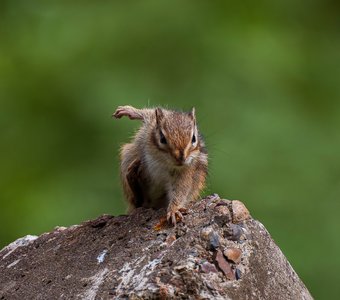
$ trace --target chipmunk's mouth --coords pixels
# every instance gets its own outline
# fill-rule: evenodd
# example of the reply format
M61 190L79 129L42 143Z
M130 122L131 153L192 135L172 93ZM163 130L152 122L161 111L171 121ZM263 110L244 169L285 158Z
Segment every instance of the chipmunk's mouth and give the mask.
M190 165L192 161L193 157L190 155L186 155L184 151L177 151L177 154L176 152L172 154L173 159L175 167L182 167Z
M192 157L188 157L187 159L183 160L175 160L174 166L175 164L175 166L180 168L183 167L190 165L192 161Z
M182 167L186 164L183 162L175 161L174 165L177 167Z

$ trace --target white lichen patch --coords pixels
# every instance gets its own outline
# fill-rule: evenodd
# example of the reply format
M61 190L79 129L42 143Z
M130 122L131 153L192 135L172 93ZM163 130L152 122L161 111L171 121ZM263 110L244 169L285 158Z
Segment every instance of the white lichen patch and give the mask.
M121 276L122 279L120 283L117 288L117 292L118 294L124 291L130 284L131 281L132 283L132 279L136 270L135 271L134 267L138 267L139 264L144 260L146 256L145 255L140 258L134 260L130 263L125 263L122 269L117 272L122 275Z
M80 295L80 299L89 300L94 300L96 297L98 290L100 286L103 282L106 274L107 274L109 270L106 268L105 268L93 276L85 280L88 281L91 283L90 289L89 287L84 294Z
M149 259L148 255L144 255L141 257L136 259L129 263L125 263L124 266L117 272L120 274L122 279L118 286L116 290L117 296L124 294L128 291L132 291L137 294L143 291L156 291L157 289L153 283L148 283L149 275L155 270L156 266L160 264L164 256L163 252L159 257L149 262L140 269L140 267L144 261ZM154 243L148 247L142 249L141 253L146 253L150 252L149 249L157 243Z
M103 263L105 259L105 257L108 251L107 250L103 250L97 257L97 260L98 264Z
M8 251L3 257L3 259L4 259L17 249L19 247L27 246L28 245L36 239L38 238L37 236L29 235L28 235L27 236L20 238L10 244L1 250L0 253Z
M141 269L139 274L138 275L133 277L134 282L137 283L136 290L137 291L143 290L144 289L148 279L148 275L150 275L156 266L161 262L162 258L163 257L159 258L158 258L151 261Z

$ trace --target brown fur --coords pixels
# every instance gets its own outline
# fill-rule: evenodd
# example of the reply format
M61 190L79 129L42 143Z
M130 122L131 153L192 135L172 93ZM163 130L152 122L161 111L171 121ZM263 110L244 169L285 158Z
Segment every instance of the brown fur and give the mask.
M167 207L168 217L172 223L176 224L176 215L181 217L179 210L189 202L197 199L201 191L204 187L207 174L208 160L204 142L197 130L194 108L190 113L178 112L159 108L153 109L139 109L129 106L117 107L113 117L120 118L125 115L131 119L143 120L143 123L131 143L123 145L120 155L121 163L121 176L124 193L131 209L141 206L155 208ZM193 135L195 135L196 143L192 143Z

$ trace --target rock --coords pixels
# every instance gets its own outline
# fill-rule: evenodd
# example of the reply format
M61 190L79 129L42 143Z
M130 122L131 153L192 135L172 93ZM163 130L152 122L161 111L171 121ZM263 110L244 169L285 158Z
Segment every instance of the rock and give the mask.
M238 223L246 220L250 218L250 214L248 210L242 202L238 200L233 200L232 203L232 211L233 223Z
M94 228L101 228L105 226L109 220L113 218L113 216L109 215L102 215L102 216L96 219L97 220L89 221L89 224Z
M171 246L176 239L176 235L172 234L168 235L165 241L168 246Z
M212 273L210 272L216 273L218 272L215 266L215 265L212 264L208 262L204 262L200 265L202 272L207 273Z
M223 219L215 218L224 214L215 206L219 203L226 202L215 195L209 199L196 202L191 205L183 222L174 227L166 223L166 209L157 210L138 208L129 216L106 216L74 226L53 230L38 237L32 236L17 240L0 251L0 299L180 299L273 299L281 300L312 299L307 289L292 268L263 225L249 216L237 225ZM237 248L242 251L242 260L235 266L231 266L220 249ZM242 238L245 232L248 238Z
M231 214L229 209L227 205L219 205L217 204L214 209L221 215L226 215L230 218L231 218Z
M240 240L241 234L242 236L243 231L240 225L234 224L230 223L232 224L228 224L228 226L226 230L224 230L224 236L229 240L236 241Z
M98 263L103 263L105 259L106 253L107 255L107 251L106 249L104 250L98 255L97 260Z
M214 193L214 194L206 196L205 199L206 200L212 201L211 200L213 201L220 200L220 198L218 194Z
M219 215L214 217L214 222L219 225L218 226L222 227L229 223L231 219L230 215Z
M204 227L201 231L201 238L204 240L209 240L211 234L213 230L214 229L210 226L208 227Z
M235 274L236 280L242 279L241 278L241 271L237 268L236 267Z
M237 264L238 263L242 260L241 259L242 251L236 248L232 248L234 247L225 249L223 253L226 258L231 261Z
M62 231L66 229L67 229L67 227L61 226L57 226L53 229L56 231Z
M217 250L214 255L214 259L219 269L223 272L227 279L232 280L236 280L235 275L230 265L224 257L221 251L219 250Z
M9 245L2 249L0 253L4 253L2 258L4 259L20 247L22 247L26 246L30 244L38 238L38 236L32 235L27 235L24 237L20 238L13 242L9 244ZM12 264L13 266L13 261Z
M211 232L209 239L209 249L212 250L217 250L215 249L219 248L220 244L220 239L219 235L215 232Z

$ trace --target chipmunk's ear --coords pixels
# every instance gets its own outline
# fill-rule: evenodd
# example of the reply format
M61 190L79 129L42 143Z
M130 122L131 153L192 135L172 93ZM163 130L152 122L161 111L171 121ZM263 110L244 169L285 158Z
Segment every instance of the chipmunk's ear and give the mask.
M196 118L195 111L195 107L192 107L191 112L190 110L189 114L195 122Z
M164 116L164 114L161 108L157 107L155 110L156 120L157 124L160 125L160 123Z

